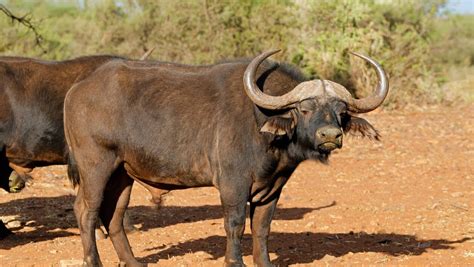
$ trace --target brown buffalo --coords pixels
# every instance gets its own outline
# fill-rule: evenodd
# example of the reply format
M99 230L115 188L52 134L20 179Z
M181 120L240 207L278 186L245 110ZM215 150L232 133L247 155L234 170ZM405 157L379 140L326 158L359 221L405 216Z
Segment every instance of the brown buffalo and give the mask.
M245 227L246 203L250 202L250 211L254 264L258 266L270 266L267 243L272 217L283 186L301 161L312 158L325 162L332 150L342 147L343 132L351 132L377 139L379 134L368 122L353 113L366 113L381 105L388 92L388 81L382 67L372 59L358 54L377 70L379 82L374 94L362 99L354 99L342 85L326 80L306 80L299 71L286 65L263 61L277 51L262 53L251 61L243 60L207 66L191 66L122 60L116 60L104 65L87 78L72 87L65 99L65 134L71 152L70 167L75 179L80 179L79 190L74 209L79 224L84 252L84 259L87 266L101 265L93 231L96 222L99 216L108 230L119 258L129 266L141 266L134 257L122 225L123 214L128 204L132 185L135 180L163 190L213 186L219 190L224 213L224 224L227 238L225 266L243 266L240 241Z
M67 92L75 82L79 82L105 63L116 60L123 60L124 58L113 56L86 56L70 60L62 61L47 61L21 57L0 57L0 187L10 192L9 177L13 170L17 172L20 179L13 182L15 186L28 178L28 173L35 167L45 166L57 164L67 164L68 152L64 135L63 120L63 105L65 96ZM0 238L8 234L5 227L0 227ZM141 60L146 59L153 50L149 50L142 56ZM4 224L0 220L0 225Z

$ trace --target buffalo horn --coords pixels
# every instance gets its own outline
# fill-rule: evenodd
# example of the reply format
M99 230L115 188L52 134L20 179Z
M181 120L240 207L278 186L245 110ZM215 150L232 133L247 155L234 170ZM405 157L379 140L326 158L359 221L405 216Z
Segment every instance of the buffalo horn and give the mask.
M291 91L281 96L273 96L263 93L258 87L255 81L255 78L258 66L268 57L280 51L281 50L272 50L263 53L252 60L245 71L243 79L245 92L248 96L256 105L266 109L274 110L281 109L285 109L295 107L295 104L306 99L318 97L326 94L328 91L334 94L347 104L349 111L360 113L368 112L380 106L388 93L388 80L384 71L380 65L374 60L368 57L355 53L351 53L367 61L376 68L379 84L374 94L362 99L354 99L345 87L331 81L323 80L314 80L301 83Z

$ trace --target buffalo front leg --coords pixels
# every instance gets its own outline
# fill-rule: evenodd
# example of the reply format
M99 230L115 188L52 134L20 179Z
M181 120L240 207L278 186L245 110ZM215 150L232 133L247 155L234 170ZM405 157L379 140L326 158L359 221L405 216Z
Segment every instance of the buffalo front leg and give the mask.
M236 185L229 188L221 188L220 190L221 200L224 211L224 226L227 238L226 241L225 266L245 266L242 259L241 242L245 227L246 209L246 204L248 197L248 190L245 189L245 186L240 186ZM233 182L235 181L228 181Z
M10 191L9 184L9 177L13 170L9 165L9 163L5 153L6 153L4 148L0 148L0 188L1 188L8 192Z
M129 202L132 187L133 183L133 179L128 176L123 168L119 168L112 176L106 189L100 215L102 221L111 239L120 261L127 266L145 266L137 261L134 256L124 229L124 215Z
M270 231L270 227L274 212L279 198L280 190L270 199L262 203L250 203L250 213L251 225L253 244L253 260L255 266L263 267L267 267L274 266L270 261L269 257L267 244Z

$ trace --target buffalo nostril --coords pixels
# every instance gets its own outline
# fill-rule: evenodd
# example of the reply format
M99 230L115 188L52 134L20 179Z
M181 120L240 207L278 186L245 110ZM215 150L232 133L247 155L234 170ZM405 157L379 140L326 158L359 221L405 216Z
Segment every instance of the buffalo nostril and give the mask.
M336 139L338 139L342 137L342 133L338 133L336 136Z

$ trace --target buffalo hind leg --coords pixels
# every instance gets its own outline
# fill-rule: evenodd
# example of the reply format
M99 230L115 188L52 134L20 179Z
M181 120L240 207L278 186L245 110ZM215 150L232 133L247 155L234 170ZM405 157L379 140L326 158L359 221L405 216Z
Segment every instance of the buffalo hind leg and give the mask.
M97 223L100 209L106 186L110 177L116 168L115 163L117 158L109 151L96 151L88 150L86 155L81 155L82 157L76 157L81 178L79 188L74 207L75 213L79 226L84 253L84 262L85 266L102 266L99 257L95 236L95 227ZM101 155L102 159L98 160L94 160L97 155Z
M134 226L129 214L127 210L124 215L124 219L123 222L125 231L127 234L132 233L138 231L138 230L139 229ZM96 225L95 236L96 236L96 240L107 239L108 237L108 233L103 226L103 224L100 220Z
M119 167L112 176L106 188L100 213L100 217L111 239L115 249L121 262L125 263L126 266L146 266L137 261L134 256L124 229L124 217L129 201L133 183L133 179L129 177L123 167Z
M235 183L239 179L234 179L222 184L219 190L224 212L224 226L227 238L226 241L225 266L230 267L245 266L242 259L241 242L245 227L246 209L246 204L249 196L248 191L244 188L250 188L244 185Z
M269 257L267 244L270 231L270 227L273 216L279 197L281 190L280 190L270 199L262 203L250 203L250 214L252 235L253 245L253 256L254 266L263 267L267 267L274 266L270 261Z

